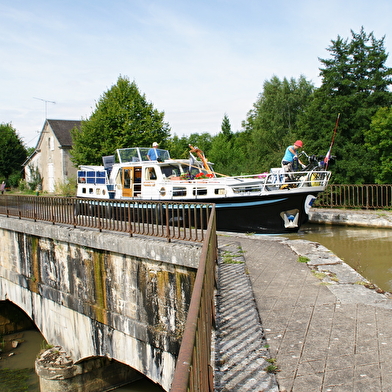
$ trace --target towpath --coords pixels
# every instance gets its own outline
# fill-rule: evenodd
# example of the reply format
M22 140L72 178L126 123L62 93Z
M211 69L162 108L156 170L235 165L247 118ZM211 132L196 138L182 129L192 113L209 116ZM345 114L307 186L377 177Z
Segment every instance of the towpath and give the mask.
M288 240L283 237L228 234L220 233L218 238L220 254L218 274L215 386L216 392L235 391L269 392L288 391L298 392L335 391L343 392L350 391L382 392L392 391L392 301L387 293L378 293L375 289L369 288L365 279L320 244L301 240Z

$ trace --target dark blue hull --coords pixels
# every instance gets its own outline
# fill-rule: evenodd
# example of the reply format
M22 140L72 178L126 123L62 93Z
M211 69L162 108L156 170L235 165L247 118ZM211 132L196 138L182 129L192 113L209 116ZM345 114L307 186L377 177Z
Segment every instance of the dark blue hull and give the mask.
M292 232L298 231L301 226L308 221L308 210L319 192L291 193L288 192L283 195L246 197L225 199L216 200L202 200L206 202L215 203L216 207L217 221L217 230L247 233L262 233L266 234Z

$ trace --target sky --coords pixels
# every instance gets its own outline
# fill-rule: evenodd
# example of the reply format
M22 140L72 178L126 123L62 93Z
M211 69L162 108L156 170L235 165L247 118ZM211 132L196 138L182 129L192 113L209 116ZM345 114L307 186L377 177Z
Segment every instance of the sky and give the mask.
M377 40L385 36L384 46L388 54L392 49L392 2L388 0L268 0L33 0L0 0L0 123L11 123L27 147L35 147L46 119L79 120L89 118L101 96L118 82L119 75L135 82L141 92L156 109L165 113L164 120L170 125L172 137L206 132L214 135L220 132L224 115L229 116L232 132L241 131L243 122L262 91L264 82L274 77L298 79L302 75L317 87L322 83L319 75L320 59L331 58L327 49L337 37L352 39L351 30L358 34L362 26L367 34L373 32ZM389 57L386 65L392 68L392 61Z

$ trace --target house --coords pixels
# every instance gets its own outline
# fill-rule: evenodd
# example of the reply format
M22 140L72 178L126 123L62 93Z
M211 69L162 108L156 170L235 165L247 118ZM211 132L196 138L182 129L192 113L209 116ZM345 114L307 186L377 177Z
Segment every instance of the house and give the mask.
M42 190L51 193L55 192L55 184L58 183L60 184L71 178L76 178L77 169L72 162L70 152L72 145L71 130L76 127L80 129L81 121L71 120L58 120L46 119L35 150L28 158L24 164L25 170L25 178L28 183L31 179L33 170L38 170L42 179Z

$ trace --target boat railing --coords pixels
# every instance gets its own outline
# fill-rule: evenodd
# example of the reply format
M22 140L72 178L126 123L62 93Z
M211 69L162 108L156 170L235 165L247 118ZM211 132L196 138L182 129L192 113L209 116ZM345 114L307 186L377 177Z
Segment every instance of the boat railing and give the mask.
M159 237L165 238L167 241L178 240L197 242L203 242L211 210L213 205L208 203L182 202L131 201L92 199L87 199L72 197L3 195L0 199L0 214L10 217L22 218L49 222L56 224L64 224L76 227L86 227L94 229L114 231L127 233L131 236L136 235Z
M331 175L331 171L318 170L289 172L285 172L280 168L275 169L271 169L271 172L254 175L244 175L232 177L226 177L219 178L219 181L229 186L233 186L239 192L253 189L254 191L258 190L260 191L283 190L288 188L316 187L315 186L323 187L327 186ZM205 180L206 183L214 183L214 179Z

